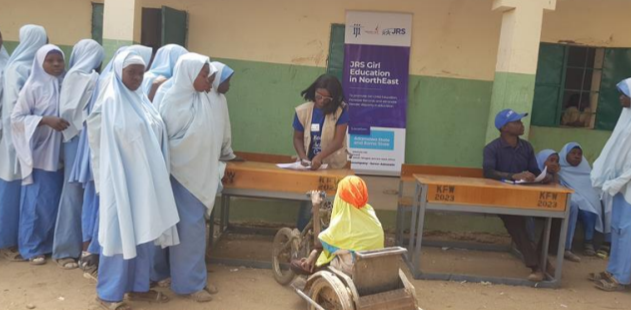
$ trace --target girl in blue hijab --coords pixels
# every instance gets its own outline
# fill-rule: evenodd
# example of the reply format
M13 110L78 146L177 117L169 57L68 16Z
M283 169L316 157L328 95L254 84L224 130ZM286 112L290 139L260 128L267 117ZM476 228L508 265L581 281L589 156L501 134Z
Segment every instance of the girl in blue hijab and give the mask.
M68 127L68 122L59 117L59 105L60 87L65 69L63 52L56 46L48 44L39 49L32 67L31 74L23 87L11 115L12 138L19 161L23 180L21 194L18 243L20 254L34 265L41 265L45 263L45 255L52 253L55 223L63 182L63 169L61 169L61 149L62 131Z
M598 231L602 233L606 233L606 227L603 223L603 215L601 201L598 193L592 186L590 175L592 170L590 165L583 156L582 148L578 143L570 142L564 146L560 153L560 163L561 167L560 178L562 185L575 190L571 197L571 205L578 208L578 220L583 224L584 230L584 253L589 256L595 256L596 252L593 244L594 232ZM577 221L569 222L568 235L573 235Z
M176 44L169 44L158 49L150 68L145 74L144 77L142 87L143 92L147 95L150 101L152 101L159 86L165 81L172 77L174 68L179 58L189 52L183 47ZM158 83L154 83L155 80Z
M2 33L0 31L0 105L2 101L3 84L2 81L2 76L7 63L10 57L7 51L3 45ZM2 127L0 124L0 132L1 134L1 129Z
M620 117L612 134L598 158L594 163L594 168L591 174L592 185L603 193L611 203L611 250L607 270L597 274L591 274L590 278L595 281L596 288L606 291L624 291L631 283L631 165L631 141L629 137L631 133L631 78L620 82L617 86L621 94L620 99L622 110ZM607 215L610 206L605 209Z
M16 248L18 244L18 229L22 178L18 166L18 161L11 134L11 114L19 96L20 92L30 75L36 52L48 41L46 32L43 27L35 25L25 25L20 30L19 36L20 42L7 62L2 79L3 87L1 117L0 127L3 131L0 140L0 249L5 249L2 256L11 261L23 261Z
M547 149L538 153L536 158L540 169L543 170L545 166L547 169L547 173L553 175L554 179L554 183L560 183L560 177L561 167L559 163L560 161L560 156L555 150ZM570 215L568 221L568 231L565 243L565 247L564 258L570 261L577 262L581 261L580 257L575 254L571 251L574 232L578 215L578 207L571 203L570 210ZM529 228L529 232L532 231L533 239L534 241L534 221ZM555 220L553 226L555 230L559 230L561 228ZM553 235L559 235L554 233L553 233Z
M170 300L165 295L149 289L151 262L151 249L155 244L164 247L179 244L179 238L175 226L179 219L169 179L169 155L166 143L166 129L162 120L140 89L145 69L143 58L126 49L115 58L111 73L106 76L98 99L87 121L88 136L93 159L92 164L96 189L99 196L100 212L98 237L101 249L97 288L98 303L101 307L107 309L129 309L122 301L127 292L132 300L162 302Z
M80 137L88 111L88 106L94 93L99 76L97 72L104 58L104 48L92 39L80 40L74 47L69 62L70 69L64 79L60 96L60 116L69 121L69 127L62 132L64 139L63 147L64 157L64 182L55 229L55 235L53 247L53 258L63 269L74 269L78 267L77 261L82 253L83 244L81 219L84 191L82 184L71 181L71 174L78 150Z

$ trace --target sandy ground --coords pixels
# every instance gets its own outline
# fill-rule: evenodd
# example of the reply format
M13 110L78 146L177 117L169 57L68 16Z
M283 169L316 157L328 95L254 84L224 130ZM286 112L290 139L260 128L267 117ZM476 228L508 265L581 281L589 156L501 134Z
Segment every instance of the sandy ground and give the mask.
M596 258L584 258L583 263L565 263L562 289L541 289L498 285L434 281L412 281L416 288L420 307L425 310L446 309L498 309L507 310L538 309L631 309L631 292L607 293L596 290L585 278L588 272L604 270L607 261ZM57 310L94 309L95 283L83 277L79 270L65 271L49 261L45 266L32 266L26 263L11 263L0 259L0 309L38 309ZM259 309L263 310L280 309L306 309L306 305L291 289L278 285L274 280L270 270L218 265L210 265L209 280L221 290L210 303L200 304L178 297L167 289L160 289L172 298L171 302L163 304L130 303L135 309L185 309L189 310L204 309ZM454 249L431 248L424 252L424 266L431 271L453 271L476 274L526 276L528 272L518 260L508 254L470 251ZM226 236L216 249L217 256L266 260L271 250L270 237Z

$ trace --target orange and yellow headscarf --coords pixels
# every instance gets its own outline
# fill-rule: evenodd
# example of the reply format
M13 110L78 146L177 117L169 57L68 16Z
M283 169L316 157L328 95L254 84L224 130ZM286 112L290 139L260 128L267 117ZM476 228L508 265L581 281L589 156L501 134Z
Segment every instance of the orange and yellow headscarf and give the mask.
M331 216L330 226L319 234L319 239L336 248L353 251L358 251L382 249L384 246L384 233L380 222L376 215L374 210L368 203L368 191L365 182L360 178L356 176L348 176L339 182ZM335 253L330 253L325 249L318 259L316 265L321 266L328 263L335 257Z

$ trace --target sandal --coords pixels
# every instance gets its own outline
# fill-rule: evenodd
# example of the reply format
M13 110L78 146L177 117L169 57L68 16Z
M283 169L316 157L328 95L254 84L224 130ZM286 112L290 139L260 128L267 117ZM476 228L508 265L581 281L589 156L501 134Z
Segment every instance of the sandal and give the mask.
M133 301L139 301L153 303L166 303L170 301L170 298L162 293L154 290L150 290L147 292L132 292L128 294L129 299Z
M626 289L625 285L620 284L613 276L608 279L602 279L596 282L595 283L595 287L598 289L608 292L618 292L623 291Z
M83 276L85 278L94 281L96 284L98 281L98 270L99 269L95 268L92 270L88 271L84 271Z
M162 288L166 288L170 287L171 283L171 278L168 278L157 282L153 281L150 284L150 288L160 287Z
M598 273L589 273L588 278L589 281L596 282L604 279L606 280L611 279L612 275L606 271Z
M589 243L585 243L584 246L584 254L587 256L596 256L596 253L595 249L593 245Z
M295 259L290 262L290 269L295 273L299 275L307 275L307 276L312 274L312 272L304 268L303 268L301 259Z
M30 264L33 265L43 265L46 263L46 259L45 256L41 255L34 257L29 259Z
M62 258L64 259L60 259L56 260L57 265L63 269L68 270L70 270L78 268L79 266L75 259L71 258Z
M131 306L130 306L123 302L108 302L104 301L97 297L96 299L97 305L98 305L100 309L107 310L132 310Z
M3 258L11 262L24 262L28 261L24 259L19 252L19 251L12 249L3 249L5 250L0 250L0 254L1 254Z
M87 252L84 251L81 256L79 260L79 268L87 272L91 272L92 270L97 268L99 260L99 256L98 254L94 254Z
M187 298L191 299L199 303L203 303L212 301L213 299L210 293L207 288L205 288L201 290L192 294L188 295Z
M568 260L572 262L581 262L581 258L569 250L566 250L564 253L564 259Z
M219 292L217 287L215 285L207 283L207 285L205 289L207 291L211 294L217 294Z

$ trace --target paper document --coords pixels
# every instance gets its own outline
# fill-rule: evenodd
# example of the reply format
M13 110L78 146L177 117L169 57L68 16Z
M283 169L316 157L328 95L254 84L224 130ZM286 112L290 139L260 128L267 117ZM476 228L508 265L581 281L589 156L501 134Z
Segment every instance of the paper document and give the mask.
M544 168L540 175L536 177L534 181L533 182L529 182L525 180L522 180L514 181L514 184L529 184L540 183L546 178L547 172L547 167L544 167Z
M277 164L277 167L284 169L293 170L304 171L311 170L311 166L303 166L300 161L295 161L297 162L289 163L285 163ZM327 168L329 164L322 164L318 170L323 170Z

